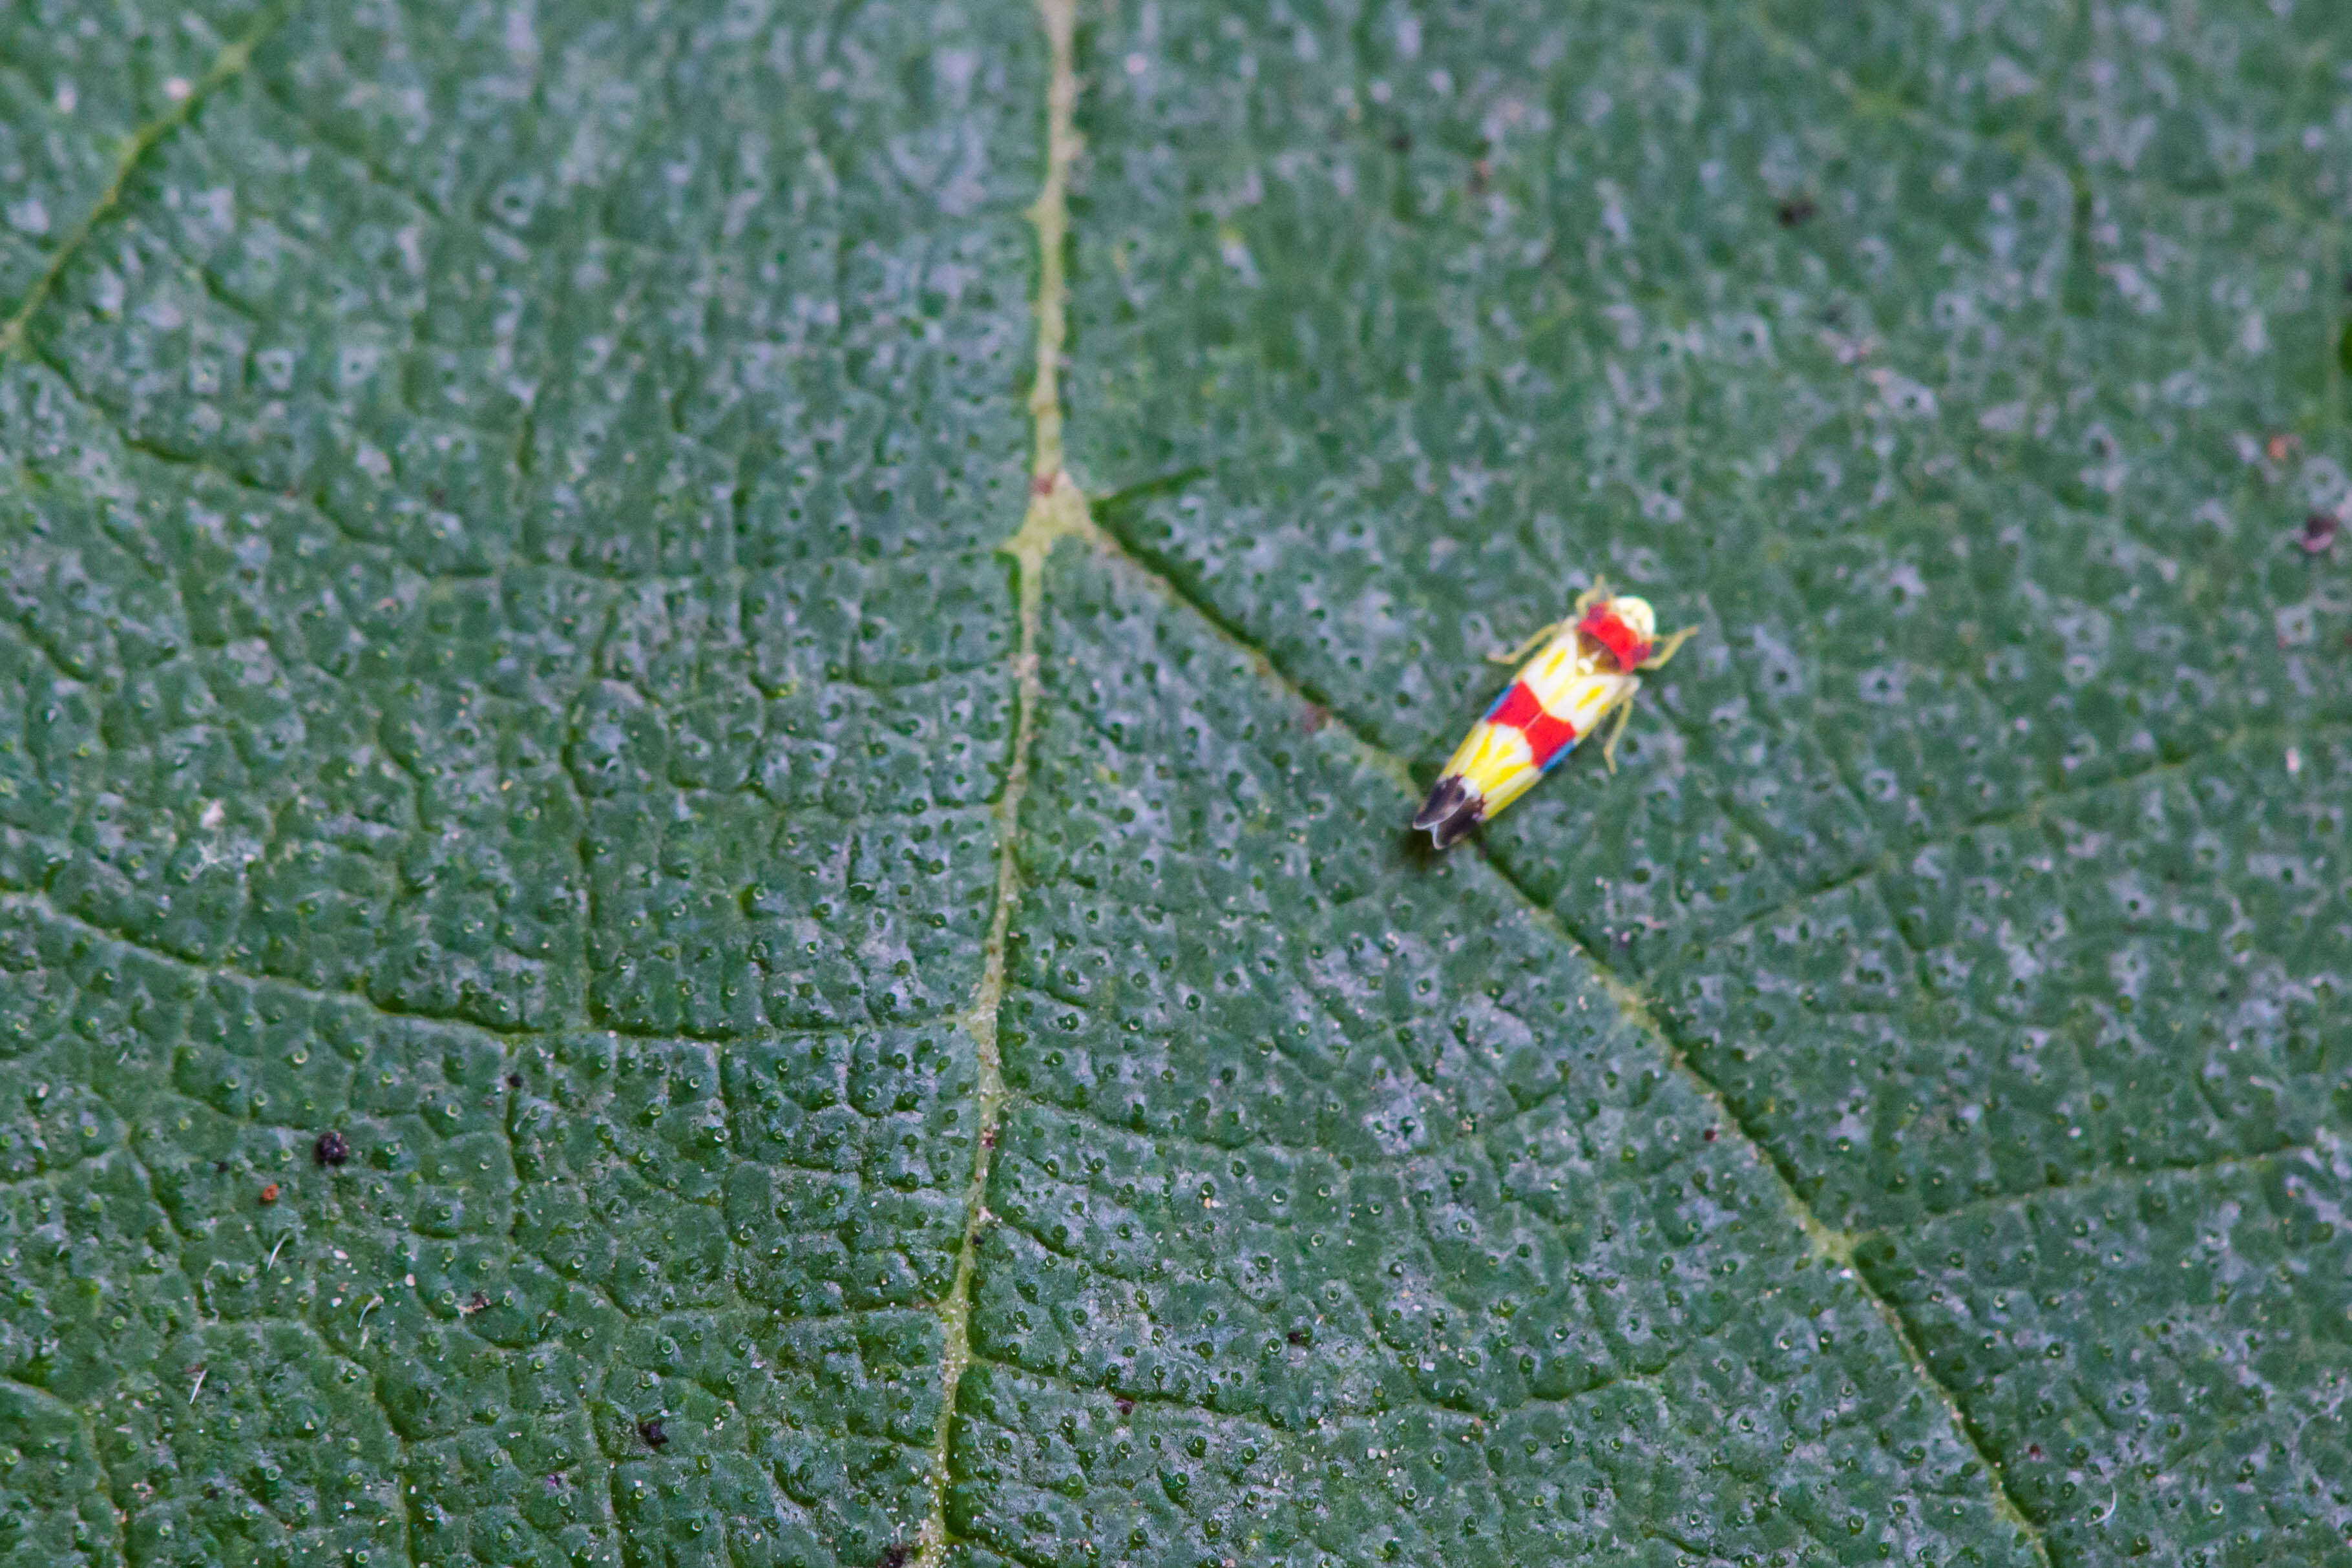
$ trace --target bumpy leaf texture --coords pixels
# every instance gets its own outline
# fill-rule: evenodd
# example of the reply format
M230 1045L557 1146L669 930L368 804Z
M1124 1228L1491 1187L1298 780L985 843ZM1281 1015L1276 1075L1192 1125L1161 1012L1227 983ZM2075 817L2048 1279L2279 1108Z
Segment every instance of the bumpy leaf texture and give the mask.
M2352 540L2326 542L2346 497L2352 29L2316 0L1654 3L1086 0L1075 37L1006 2L26 1L0 24L0 1563L821 1566L2352 1563ZM1448 857L1404 834L1414 795L1496 682L1485 663L1602 571L1704 632L1646 694L1612 779L1585 756Z

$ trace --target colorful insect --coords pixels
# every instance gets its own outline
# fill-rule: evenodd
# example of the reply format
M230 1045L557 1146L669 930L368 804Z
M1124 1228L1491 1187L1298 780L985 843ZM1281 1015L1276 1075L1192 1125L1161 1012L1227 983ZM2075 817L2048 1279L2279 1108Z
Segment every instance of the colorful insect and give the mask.
M1437 849L1445 849L1516 800L1613 714L1617 724L1603 745L1603 758L1613 773L1614 749L1643 683L1635 671L1661 668L1699 628L1686 627L1657 642L1654 608L1640 597L1612 595L1602 580L1575 599L1571 617L1541 629L1512 652L1489 655L1497 663L1515 663L1537 650L1453 755L1412 825L1429 831Z

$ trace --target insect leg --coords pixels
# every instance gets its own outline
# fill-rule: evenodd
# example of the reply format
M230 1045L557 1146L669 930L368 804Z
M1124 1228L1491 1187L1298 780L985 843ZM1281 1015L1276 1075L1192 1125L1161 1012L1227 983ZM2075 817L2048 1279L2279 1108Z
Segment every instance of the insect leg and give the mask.
M1603 758L1609 771L1612 774L1616 771L1615 748L1631 716L1633 700L1642 684L1638 676L1632 678L1625 692L1612 706L1614 724L1603 744L1602 749Z
M1517 664L1555 635L1564 625L1580 617L1595 604L1607 601L1611 595L1604 577L1596 577L1592 586L1578 595L1572 602L1570 616L1541 628L1512 650L1493 652L1486 655L1490 662L1510 664Z
M1517 664L1553 637L1564 622L1556 622L1538 629L1516 647L1510 650L1491 652L1486 655L1489 662L1504 664Z
M1687 640L1696 634L1700 629L1696 624L1678 630L1663 640L1655 653L1638 667L1644 669L1655 669L1664 666Z

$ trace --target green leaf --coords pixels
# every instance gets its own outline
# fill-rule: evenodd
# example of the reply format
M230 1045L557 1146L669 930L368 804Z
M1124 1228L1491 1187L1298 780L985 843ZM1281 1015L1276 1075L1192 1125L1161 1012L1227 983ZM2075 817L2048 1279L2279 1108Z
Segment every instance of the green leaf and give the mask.
M29 13L8 44L26 139L49 152L153 114L111 199L73 159L44 198L58 222L100 200L85 236L13 269L0 402L7 705L0 713L0 1136L7 1562L615 1562L711 1550L744 1562L876 1562L929 1512L944 1335L979 1133L970 1005L992 923L1016 637L996 544L1019 520L1027 429L1013 388L1032 340L1024 287L1045 49L1028 14L879 8L835 18L713 6L686 13L301 5L258 18L223 71L158 107L138 96L152 52L110 60ZM161 47L203 30L173 11L147 23ZM340 1167L315 1157L329 1129L352 1151Z
M1338 722L1310 740L1287 706L1140 612L1097 614L1070 701L1119 749L1133 826L1097 825L1105 867L1197 865L1205 896L1105 883L1104 905L1168 911L1175 963L1152 995L1200 994L1211 1038L1250 1039L1222 1009L1306 1022L1276 1060L1349 1043L1345 1081L1445 1107L1354 1176L1427 1197L1388 1244L1423 1250L1398 1274L1364 1241L1349 1305L1423 1401L1490 1422L1469 1513L1504 1524L1503 1561L1634 1560L1662 1537L1696 1561L2347 1561L2352 1531L2352 1250L2342 1219L2352 1085L2331 1010L2346 968L2347 598L2336 561L2292 547L2305 511L2344 500L2338 157L2343 37L2263 7L1948 9L1782 5L1223 13L1124 7L1091 37L1073 370L1074 466L1101 492L1197 466L1203 478L1104 521L1182 609L1228 631ZM1435 876L1397 849L1395 823L1497 681L1483 664L1601 571L1705 629L1637 714L1617 779L1579 758ZM1344 1096L1306 1132L1324 1077L1246 1091L1201 1088L1198 1137L1332 1144L1377 1124ZM1033 898L1071 1009L1100 1019L1151 971ZM1864 1306L1816 1343L1827 1300L1773 1246L1793 1216ZM1546 1013L1598 974L1642 1025L1580 1046ZM1553 1357L1659 1390L1672 1427L1630 1430ZM1582 1213L1639 1204L1648 1267L1598 1265ZM1533 1281L1640 1277L1678 1295L1541 1298ZM1824 1383L1885 1404L1815 1416L1773 1396ZM1407 1559L1475 1560L1421 1509ZM1184 960L1187 924L1205 947L1302 976ZM1253 1239L1285 1287L1312 1267ZM1373 1491L1360 1455L1323 1495ZM1532 1065L1563 1082L1533 1111Z
M287 1L0 22L0 1563L2352 1563L2352 1083L2344 1045L2348 593L2302 520L2344 506L2345 37L2319 7L1676 5L1096 5L488 7ZM1613 779L1583 756L1450 856L1403 831L1418 791L1497 682L1486 663L1602 571L1703 632L1645 691Z

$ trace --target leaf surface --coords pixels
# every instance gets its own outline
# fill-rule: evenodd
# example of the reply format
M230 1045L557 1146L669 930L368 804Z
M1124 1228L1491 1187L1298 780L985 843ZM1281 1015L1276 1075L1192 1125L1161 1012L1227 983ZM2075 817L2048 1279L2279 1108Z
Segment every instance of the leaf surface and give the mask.
M2305 517L2344 506L2345 35L2313 6L1316 5L929 6L22 6L0 29L0 1562L839 1564L2352 1563L2352 1087L2334 1006L2346 971L2347 591ZM1613 779L1584 755L1450 856L1403 833L1415 797L1499 679L1486 664L1601 572L1702 633L1645 691Z

